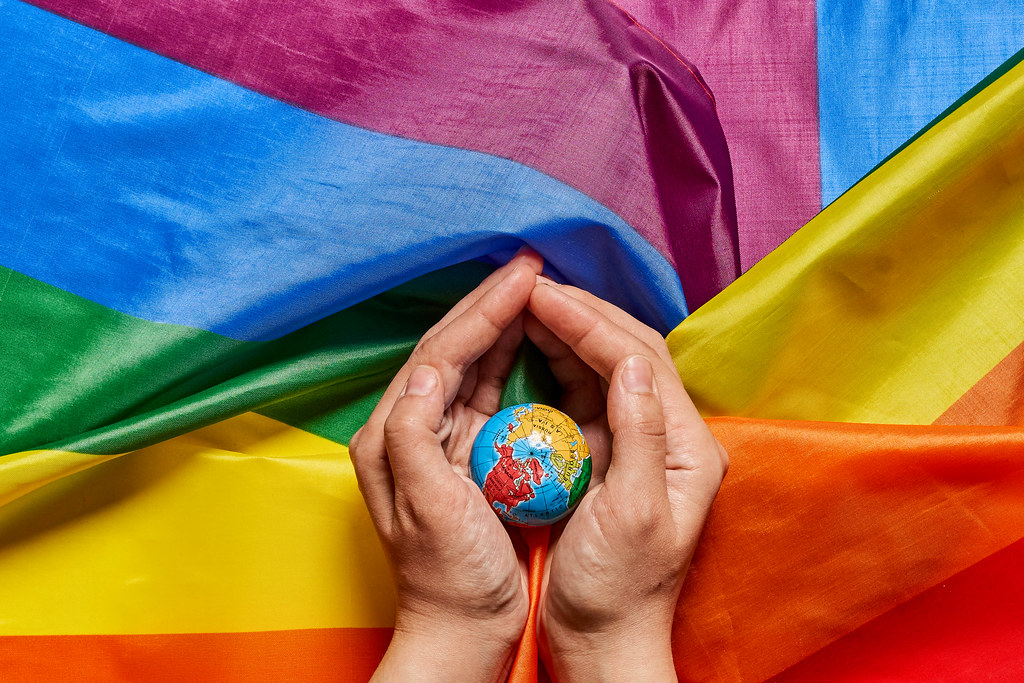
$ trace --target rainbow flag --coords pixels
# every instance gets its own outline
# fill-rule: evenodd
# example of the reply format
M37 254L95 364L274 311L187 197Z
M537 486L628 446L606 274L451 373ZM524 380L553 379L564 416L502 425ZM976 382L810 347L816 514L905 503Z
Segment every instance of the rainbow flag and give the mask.
M701 680L1013 679L1024 672L1018 574L1024 523L1019 390L1023 349L1024 68L1012 54L1024 44L1024 15L1011 5L860 10L854 2L694 3L668 9L653 3L449 4L141 0L0 1L3 190L0 207L0 671L4 680L366 680L388 643L395 605L386 567L354 479L345 446L423 331L523 242L543 253L551 276L593 291L665 333L689 390L732 455L732 466L687 582L674 628L680 676ZM512 389L527 397L549 393L541 362L525 352ZM827 202L827 208L766 257Z

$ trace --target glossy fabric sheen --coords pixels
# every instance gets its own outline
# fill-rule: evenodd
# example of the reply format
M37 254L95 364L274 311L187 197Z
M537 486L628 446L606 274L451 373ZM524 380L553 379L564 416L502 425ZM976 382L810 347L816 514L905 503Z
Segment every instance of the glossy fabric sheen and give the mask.
M6 371L0 384L0 454L44 447L99 453L116 453L137 449L254 409L344 444L367 417L395 371L403 363L419 338L492 270L483 264L472 262L427 275L270 342L240 342L203 330L137 319L19 274L0 268L0 280L7 283L0 309L0 356Z
M346 447L270 419L251 413L118 457L33 450L0 458L0 633L28 635L233 632L334 627L391 627L395 602L389 572L357 485Z
M471 2L316 2L309 0L269 3L250 0L228 3L207 0L44 0L35 3L115 36L268 95L351 124L404 137L484 152L529 165L583 192L621 216L677 267L691 307L699 306L737 276L739 263L729 156L710 93L695 68L611 4L599 1L509 3Z
M1010 680L1021 678L1014 648L1017 554L1024 531L1024 439L1019 429L953 425L1013 420L1024 330L1020 252L1022 150L1020 68L1012 65L836 203L797 236L670 335L669 344L702 411L756 415L709 420L733 462L689 575L675 625L676 660L681 679L719 681L798 676L805 658L805 681L857 676L933 680L956 670ZM427 276L269 342L240 341L197 328L155 322L116 311L15 271L0 270L0 361L9 371L0 385L0 416L9 448L24 451L0 458L0 671L23 673L23 679L260 680L364 680L387 641L393 606L390 584L343 447L422 332L487 271L479 263ZM251 22L242 29L212 33L203 22L166 40L202 55L275 54L281 26ZM119 12L102 3L73 3L101 27L148 26L154 36L175 16L169 4L128 4ZM517 403L550 389L550 379L523 362L509 386ZM764 419L778 417L950 423L944 426L867 425ZM52 121L52 137L31 143L63 152L61 121ZM530 643L525 642L516 680L531 680ZM235 20L250 16L210 4L196 10ZM149 135L151 118L137 129L141 148L166 142ZM279 22L321 22L336 6L320 15L298 13ZM26 164L9 171L20 189L36 167ZM259 58L239 59L241 73L256 74ZM774 27L770 33L803 36L798 27ZM84 30L66 23L57 43ZM616 16L607 5L594 5L594 17ZM291 82L306 82L312 68L298 69ZM19 5L0 0L0 14ZM735 9L749 17L756 2Z
M817 0L817 45L820 103L821 175L823 204L829 204L937 114L1024 45L1024 13L1016 0L989 0L985 2L962 2L955 0L908 3L850 0Z
M727 140L734 173L739 247L743 271L747 270L813 217L821 209L821 181L818 116L818 62L816 36L816 8L814 0L619 0L619 4L666 43L695 62L715 95L719 117Z
M677 275L663 256L616 215L582 193L526 166L488 155L415 142L334 122L257 94L26 5L7 0L0 15L6 43L0 64L8 106L0 127L0 160L9 190L0 201L0 215L8 228L0 234L0 264L115 309L151 320L195 327L246 340L274 339L432 269L530 243L543 253L554 274L618 303L656 327L668 330L687 314ZM623 288L622 271L634 275Z
M1024 620L1024 584L1020 580L1020 570L1024 562L1024 541L1020 541L986 558L871 621L782 673L775 680L782 682L817 682L854 683L867 680L896 680L911 681L1018 680L1024 672Z
M1024 65L1017 64L841 197L785 244L667 337L688 390L705 414L805 419L930 424L1024 340L1024 243L1019 236L1024 214Z
M984 425L992 424L1024 426L1024 342L1014 349L941 415L935 420L936 424Z
M237 633L29 636L0 637L0 668L10 682L67 681L85 682L136 681L178 683L189 680L220 683L368 681L391 639L392 629L338 628Z
M63 472L45 452L29 452L0 459L7 483L19 467L43 484L0 506L0 621L4 635L54 634L53 648L65 634L193 633L322 628L388 627L390 586L376 540L341 447L252 413L144 450L119 456L69 456ZM1019 539L1024 532L1020 498L1024 484L1024 437L1018 429L973 427L905 427L719 418L709 424L730 453L733 465L713 510L683 593L675 628L676 663L686 680L763 680L892 607ZM124 660L124 666L142 666L157 655L139 651L128 639L123 650L95 640L90 671ZM347 655L327 638L308 654L338 665L340 680L365 680L342 675ZM10 657L31 657L38 644L1 638ZM266 647L268 671L292 660L279 647ZM203 671L215 663L197 661L194 670ZM295 667L295 680L314 680ZM238 654L227 639L226 653Z
M731 455L730 471L715 502L683 591L674 626L674 653L681 680L762 680L781 671L862 624L1024 537L1024 432L1017 428L872 425L724 418L709 420L713 432Z

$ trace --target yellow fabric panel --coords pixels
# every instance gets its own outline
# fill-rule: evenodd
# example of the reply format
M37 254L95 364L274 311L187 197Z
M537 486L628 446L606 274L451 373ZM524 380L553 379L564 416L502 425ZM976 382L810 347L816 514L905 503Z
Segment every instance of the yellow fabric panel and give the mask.
M333 627L376 627L393 625L394 597L386 563L357 486L346 447L256 414L246 414L148 448L115 457L42 451L0 457L0 500L9 500L0 509L0 634L102 634L226 632ZM13 473L24 483L36 476L49 482L13 500Z
M669 346L690 392L703 414L878 423L930 423L1024 339L1024 67L1022 63L1004 75L834 202L795 235L668 335Z

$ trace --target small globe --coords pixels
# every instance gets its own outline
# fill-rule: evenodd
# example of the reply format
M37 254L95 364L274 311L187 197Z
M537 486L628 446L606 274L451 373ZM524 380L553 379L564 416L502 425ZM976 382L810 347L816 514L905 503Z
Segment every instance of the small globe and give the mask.
M500 518L512 524L522 526L540 526L553 523L567 516L579 501L588 488L592 466L588 446L579 428L571 418L557 409L541 404L528 403L508 407L497 413L484 424L474 442L470 460L470 474Z

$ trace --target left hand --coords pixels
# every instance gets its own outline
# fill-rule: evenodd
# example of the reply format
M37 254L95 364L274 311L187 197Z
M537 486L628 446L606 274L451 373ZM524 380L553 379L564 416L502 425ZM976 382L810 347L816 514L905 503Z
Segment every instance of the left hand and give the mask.
M506 675L525 625L529 604L525 568L509 535L469 475L469 457L474 438L485 421L498 410L501 393L523 336L522 315L542 266L539 256L527 250L491 275L425 335L386 392L364 427L351 439L350 452L362 492L392 568L397 590L396 632L375 679L422 680L433 672L446 680L498 680Z
M531 298L525 331L548 358L551 369L564 388L563 405L580 423L592 448L594 473L588 492L562 530L556 527L548 553L540 611L541 648L550 669L560 681L615 680L626 670L634 680L675 680L671 639L672 618L685 574L709 509L728 466L728 457L689 399L662 336L614 306L582 290L541 280Z

